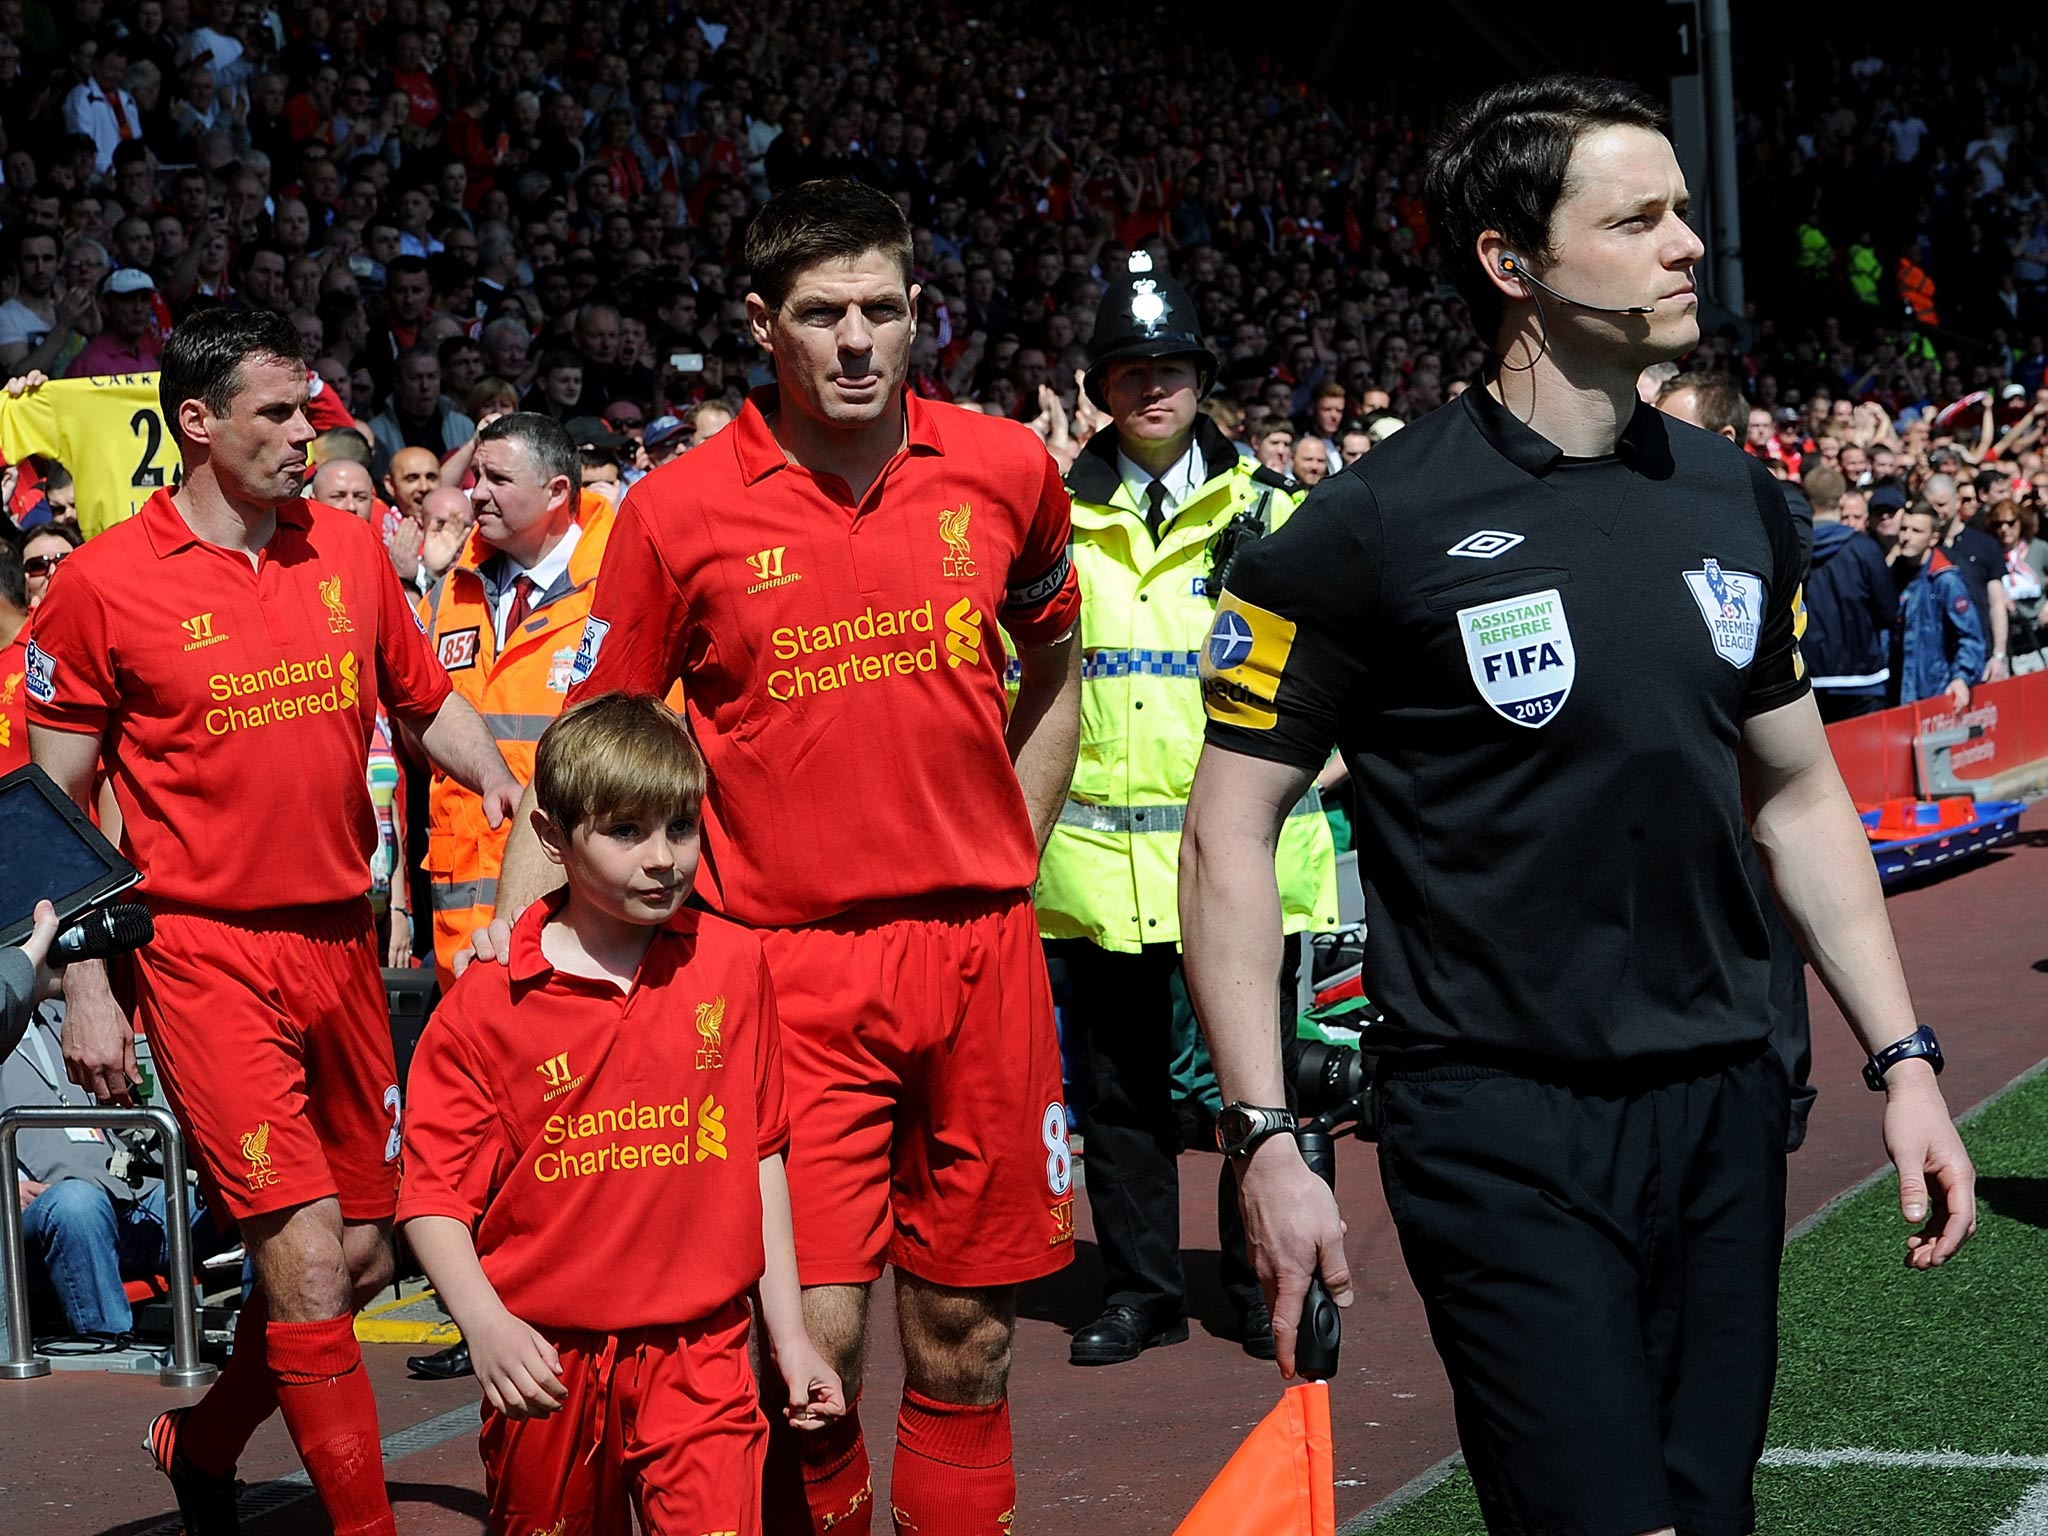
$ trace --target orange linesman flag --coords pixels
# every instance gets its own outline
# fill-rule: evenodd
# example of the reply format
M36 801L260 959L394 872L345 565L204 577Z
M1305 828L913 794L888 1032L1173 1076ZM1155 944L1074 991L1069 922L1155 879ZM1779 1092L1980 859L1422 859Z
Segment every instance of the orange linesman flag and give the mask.
M1240 1446L1178 1529L1174 1536L1334 1536L1334 1460L1326 1382L1310 1382L1288 1389L1277 1406Z

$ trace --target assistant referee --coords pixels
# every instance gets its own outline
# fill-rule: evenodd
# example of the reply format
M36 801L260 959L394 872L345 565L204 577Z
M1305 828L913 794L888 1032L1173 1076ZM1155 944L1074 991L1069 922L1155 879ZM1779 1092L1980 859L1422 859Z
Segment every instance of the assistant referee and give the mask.
M1434 150L1427 177L1431 230L1498 363L1491 377L1320 486L1291 522L1235 564L1203 662L1209 733L1189 806L1180 877L1187 976L1230 1108L1224 1114L1256 1266L1271 1291L1283 1373L1310 1272L1351 1299L1337 1209L1286 1133L1270 986L1282 939L1272 865L1276 834L1334 743L1351 763L1369 896L1368 985L1388 1014L1378 1096L1385 1194L1455 1394L1461 1441L1490 1531L1565 1536L1748 1532L1774 1370L1789 1084L1767 1041L1768 937L1741 855L1746 813L1787 919L1867 1050L1900 1183L1910 1265L1941 1264L1972 1231L1974 1174L1935 1081L1940 1052L1914 1015L1862 830L1830 756L1796 644L1803 624L1796 539L1776 482L1731 444L1640 405L1632 387L1643 366L1685 354L1699 339L1684 180L1653 105L1615 82L1556 77L1498 89L1456 116Z

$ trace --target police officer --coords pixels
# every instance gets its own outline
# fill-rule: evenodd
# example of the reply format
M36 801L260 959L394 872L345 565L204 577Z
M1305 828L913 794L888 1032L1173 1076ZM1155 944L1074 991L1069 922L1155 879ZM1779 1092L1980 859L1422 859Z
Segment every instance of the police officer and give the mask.
M1830 756L1799 655L1798 546L1776 481L1726 441L1660 415L1634 395L1638 372L1698 343L1685 183L1656 109L1629 86L1563 76L1500 87L1456 116L1433 151L1426 181L1432 230L1498 370L1319 489L1294 519L1235 563L1203 661L1209 737L1190 799L1181 878L1188 978L1227 1099L1218 1137L1236 1158L1252 1251L1273 1301L1283 1372L1309 1276L1318 1269L1341 1305L1352 1297L1336 1206L1289 1136L1263 988L1281 949L1270 856L1286 811L1335 741L1351 763L1368 900L1367 985L1388 1016L1377 1089L1381 1178L1453 1390L1461 1441L1489 1530L1619 1535L1753 1530L1753 1483L1775 1368L1777 1278L1783 1228L1787 1075L1767 1046L1769 942L1741 852L1745 814L1790 925L1868 1052L1916 1269L1943 1263L1973 1229L1974 1175L1936 1084L1939 1046L1915 1018L1863 834Z
M1094 436L1066 478L1073 501L1073 555L1084 593L1081 746L1069 798L1042 858L1036 905L1050 958L1064 961L1071 994L1065 1017L1087 1067L1087 1192L1106 1272L1105 1311L1072 1338L1073 1364L1114 1364L1187 1337L1176 1162L1182 1138L1173 1100L1175 982L1180 963L1176 879L1184 806L1204 730L1196 660L1213 619L1220 563L1287 520L1301 499L1297 483L1242 457L1198 406L1218 372L1186 292L1141 249L1101 301L1084 389L1115 426ZM1276 865L1287 941L1267 984L1278 989L1281 1018L1292 1024L1302 930L1336 926L1333 840L1313 787L1296 798L1281 834ZM1225 1276L1248 1353L1272 1358L1271 1320L1246 1256L1227 1164L1220 1204Z

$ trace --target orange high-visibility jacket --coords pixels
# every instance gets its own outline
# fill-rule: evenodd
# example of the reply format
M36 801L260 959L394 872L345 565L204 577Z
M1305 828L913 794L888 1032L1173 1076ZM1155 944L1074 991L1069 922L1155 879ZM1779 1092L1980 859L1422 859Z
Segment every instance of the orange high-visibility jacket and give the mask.
M1908 257L1901 256L1897 262L1896 273L1900 293L1916 322L1931 325L1940 325L1935 305L1935 284L1929 273Z
M566 572L548 592L533 599L527 619L500 650L496 642L493 602L477 567L496 552L475 535L460 562L419 602L418 610L429 642L448 671L455 688L483 716L515 776L523 783L531 780L538 740L562 709L614 515L609 501L585 491L576 514L580 532ZM453 957L492 915L509 823L494 830L486 823L481 797L436 768L428 799L428 849L424 867L431 881L436 968L444 990L453 983Z

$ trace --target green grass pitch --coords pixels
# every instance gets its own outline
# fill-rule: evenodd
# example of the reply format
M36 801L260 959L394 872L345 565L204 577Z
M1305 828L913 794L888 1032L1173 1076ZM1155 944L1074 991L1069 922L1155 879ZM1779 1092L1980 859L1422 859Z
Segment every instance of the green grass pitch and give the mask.
M1879 1462L1764 1466L1758 1477L1759 1531L1770 1536L1836 1536L1848 1532L1949 1536L2048 1536L2048 1218L2048 1073L1997 1098L1963 1128L1979 1173L1980 1231L1959 1257L1931 1275L1906 1271L1895 1181L1889 1177L1845 1202L1789 1247L1782 1276L1780 1368L1770 1430L1772 1453L1876 1452ZM1471 1487L1461 1469L1435 1488L1368 1528L1377 1536L1485 1536ZM2038 1466L1934 1465L1944 1452L1952 1461L2018 1456Z

